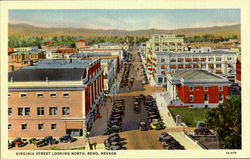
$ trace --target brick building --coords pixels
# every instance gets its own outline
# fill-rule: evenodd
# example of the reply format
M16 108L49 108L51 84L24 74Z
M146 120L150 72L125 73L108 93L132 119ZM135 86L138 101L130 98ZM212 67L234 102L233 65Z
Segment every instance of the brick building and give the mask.
M205 71L196 71L193 70L189 71L178 71L171 73L167 75L167 84L168 90L172 99L175 100L180 100L181 104L182 105L186 105L192 107L201 107L199 108L208 107L216 107L219 103L223 103L226 99L226 98L229 94L229 89L230 83L227 79L222 77L215 74L212 74Z
M52 136L55 137L60 137L67 133L76 136L84 136L86 131L90 131L95 119L95 115L98 114L103 94L103 70L100 64L100 59L94 60L75 60L71 61L61 60L43 60L39 61L38 65L24 67L18 71L10 72L8 76L9 83L8 84L9 95L8 102L8 120L9 138L21 137L24 138Z
M45 52L41 50L32 50L34 51L29 51L15 52L8 55L8 66L9 64L8 70L10 71L8 72L17 70L25 66L30 65L34 62L39 60L40 59L44 59L45 57Z
M75 44L76 48L78 49L83 48L87 46L87 42L84 40L78 40Z

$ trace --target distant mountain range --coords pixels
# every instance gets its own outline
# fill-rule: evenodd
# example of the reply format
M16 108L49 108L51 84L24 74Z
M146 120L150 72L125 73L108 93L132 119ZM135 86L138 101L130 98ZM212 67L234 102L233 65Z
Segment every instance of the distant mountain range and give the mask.
M69 36L81 36L87 39L95 37L112 36L116 36L123 37L128 35L142 37L142 36L147 37L151 37L152 34L172 33L175 34L184 34L187 36L203 35L208 34L212 34L216 36L223 36L236 35L240 38L240 32L241 32L240 28L240 24L235 25L219 26L200 28L187 28L171 30L148 29L144 30L129 31L125 30L106 30L98 29L76 28L51 28L39 27L27 24L9 24L8 28L8 32L9 36L13 35L18 37L23 36L32 36L47 37L62 36L60 35Z

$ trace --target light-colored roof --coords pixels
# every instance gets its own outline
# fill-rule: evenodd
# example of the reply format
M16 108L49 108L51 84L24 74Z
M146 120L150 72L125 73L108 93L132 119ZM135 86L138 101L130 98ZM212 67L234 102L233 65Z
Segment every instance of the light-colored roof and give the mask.
M170 73L170 74L172 77L181 79L182 77L185 80L209 80L207 81L212 80L220 80L224 81L225 79L217 75L210 73L206 72L208 71L194 70L191 70L187 71L177 71L173 73Z
M30 51L25 51L15 52L9 55L11 56L16 55L29 54L38 54L45 51L42 50L34 50Z

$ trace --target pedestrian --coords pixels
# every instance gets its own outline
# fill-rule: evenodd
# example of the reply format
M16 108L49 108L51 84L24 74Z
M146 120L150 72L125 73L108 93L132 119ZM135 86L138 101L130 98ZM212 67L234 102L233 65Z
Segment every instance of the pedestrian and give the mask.
M93 144L96 151L96 147L97 143L95 142Z

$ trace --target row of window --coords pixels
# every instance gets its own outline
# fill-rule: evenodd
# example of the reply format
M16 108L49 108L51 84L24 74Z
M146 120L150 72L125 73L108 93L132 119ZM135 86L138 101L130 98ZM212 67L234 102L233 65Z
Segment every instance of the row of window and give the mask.
M218 99L220 102L223 101L223 94L219 94ZM208 94L204 94L204 100L205 102L208 101L208 96L209 98ZM189 102L193 102L193 95L189 95Z
M18 116L29 116L30 114L30 108L28 107L18 107ZM57 107L49 107L49 115L52 116L56 116L58 114ZM68 107L62 107L62 115L66 116L70 115L70 108ZM37 107L37 115L39 116L43 116L44 114L44 107ZM12 109L10 106L8 109L8 116L11 116L12 114Z
M23 123L25 124L21 124L21 130L25 131L26 129L27 131L28 126L27 128L27 124ZM42 123L38 124L38 128L37 126L38 130L43 130L44 129L44 125L45 124ZM51 125L51 130L56 130L56 124L54 123L52 124ZM8 124L8 130L11 130L12 126L11 124Z
M216 64L216 68L221 68L222 67L221 64ZM185 68L192 68L192 65L191 64L187 64L190 66L185 66ZM200 65L202 68L206 68L206 64L202 64ZM165 69L166 68L165 65L161 65L161 69ZM199 67L199 65L198 64L194 64L193 67L195 67L195 65L198 65L197 67ZM184 67L182 64L181 66L184 68ZM174 65L175 67L177 66L175 65ZM171 66L173 66L172 64ZM229 68L231 68L230 66ZM212 65L213 65L213 64L212 63ZM179 65L178 64L178 66L179 66Z
M27 97L27 93L20 93L19 96L21 98L26 98ZM44 97L44 94L42 93L38 93L36 94L38 98ZM69 93L65 92L61 94L63 95L61 96L65 97L69 97ZM54 93L50 93L50 97L56 97L56 93L52 92ZM11 97L11 93L8 93L8 97Z
M214 59L216 59L216 61L222 61L222 58L212 58L208 58L208 61L214 61ZM170 58L170 62L176 62L177 61L176 58L172 58L171 60ZM182 58L178 58L178 62L183 62L184 61L183 58ZM227 61L231 61L232 59L232 57L227 57ZM185 59L189 59L191 60L186 60L189 62L193 61L191 59L192 58L184 58ZM165 59L163 58L162 57L160 61L162 62L165 62ZM206 58L203 58L203 61L206 61Z
M189 88L189 92L190 90L192 92L194 89L193 85L192 87L191 85ZM208 86L204 86L204 91L208 91ZM219 86L219 91L223 91L223 87L221 86Z

